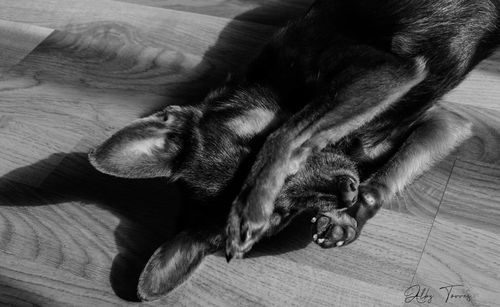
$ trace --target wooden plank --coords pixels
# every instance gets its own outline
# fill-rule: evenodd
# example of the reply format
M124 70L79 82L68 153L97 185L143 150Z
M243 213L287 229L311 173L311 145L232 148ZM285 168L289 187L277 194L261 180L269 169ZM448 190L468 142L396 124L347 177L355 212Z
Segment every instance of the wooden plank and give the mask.
M449 183L422 257L414 284L419 283L423 286L428 286L435 297L435 303L440 305L445 303L448 293L446 289L438 289L450 285L464 285L456 288L453 293L458 295L469 294L473 296L471 302L464 298L456 298L448 301L458 306L495 306L500 299L500 263L497 259L500 252L500 191L500 165L488 164L478 162L462 161L458 159L455 164Z
M223 256L209 256L190 280L161 301L166 305L207 306L400 306L401 296L400 292L354 279L314 267L285 260L280 257L270 256L236 261L228 265Z
M313 2L312 0L285 0L252 1L230 0L119 0L119 1L164 8L175 10L184 11L233 19L271 25L282 25L291 19L302 15Z
M107 105L116 104L120 106L134 102L137 107L143 105L141 98L149 100L164 100L177 94L177 99L188 94L188 88L192 91L201 83L195 79L202 77L203 71L197 67L202 59L198 56L156 47L138 42L127 36L128 29L121 27L114 29L109 23L106 30L98 26L84 29L80 32L71 33L57 30L7 75L1 80L0 89L8 95L22 95L22 90L26 90L28 95L39 86L51 85L61 95L80 95L84 100L102 100L95 103L97 106L105 100L110 100ZM18 96L8 96L4 99L16 99ZM54 103L64 104L64 98ZM181 93L177 93L182 87L187 88ZM213 71L215 79L218 73ZM44 97L49 95L47 90ZM99 99L103 96L107 99Z
M497 51L493 56L479 64L459 86L445 97L444 100L470 106L473 106L500 110L500 103L498 103L500 95L500 64L500 51Z
M133 4L106 0L90 0L84 1L70 0L66 1L50 0L42 3L25 0L14 1L1 0L0 5L3 9L0 13L0 18L13 21L43 26L68 32L81 32L87 29L98 29L101 34L115 31L124 32L135 41L139 41L142 45L167 48L172 51L203 56L214 61L221 61L227 65L231 64L234 68L243 67L252 57L248 55L255 54L274 31L275 27L237 21L232 21L228 19Z
M419 259L431 226L432 221L425 218L419 218L402 213L382 209L378 215L368 222L358 240L354 244L337 249L321 249L311 242L311 235L310 222L305 219L300 219L282 233L256 247L253 253L248 257L261 257L272 255L294 262L300 265L309 266L347 277L354 278L367 283L384 287L399 291L410 281L418 264Z
M446 102L442 104L445 108L462 116L473 123L473 136L469 139L465 141L463 145L457 149L456 156L463 160L474 161L491 164L500 164L500 110L485 108L474 106L461 105L456 103L450 103Z
M189 56L169 57L168 52L163 52L163 56L148 54L148 47L143 45L137 53L136 45L130 44L130 48L121 47L125 55L106 61L100 60L103 55L99 50L106 50L110 44L101 44L108 36L92 45L85 42L92 41L93 33L76 37L61 31L53 34L19 64L10 69L0 80L0 107L2 111L0 118L0 145L0 153L4 161L0 167L0 173L7 178L35 186L41 183L44 178L60 161L50 154L70 151L84 137L94 137L96 143L100 142L115 129L165 104L167 98L159 93L168 83L172 84L170 88L180 88L190 73L177 73L175 69L180 67L182 58L188 58L184 63L189 63ZM16 168L44 159L45 165L37 162L38 172L33 172L27 177ZM145 69L145 73L121 73L126 78L115 78L127 62L138 70ZM111 47L108 52L116 52ZM80 51L75 55L75 49Z
M2 161L0 165L0 174L3 178L13 180L34 186L39 185L47 175L59 163L58 156L50 155L53 153L69 151L79 142L82 136L78 133L72 133L69 131L64 131L65 126L48 127L46 123L61 124L60 122L54 121L54 117L49 115L44 112L39 112L32 110L26 113L35 116L39 115L38 119L32 120L11 114L9 108L1 100L0 105L3 114L0 117L0 122L2 125L0 132L0 154ZM29 169L29 177L22 167L45 158L44 163L37 163L34 167Z
M33 189L1 179L0 183L0 203L3 207L0 213L2 224L0 249L7 253L18 256L17 260L21 262L29 261L51 268L55 271L62 271L84 278L89 278L95 283L102 284L103 292L112 293L108 280L115 280L114 290L119 296L129 299L134 299L138 274L153 251L163 240L166 233L165 226L174 227L176 214L157 210L173 199L159 199L157 195L165 195L165 188L158 189L152 194L150 182L113 181L110 177L100 175L92 169L86 160L86 154L80 155L72 154L64 157L56 170L45 180L42 189ZM23 291L13 289L6 292L11 299L22 299ZM67 304L74 303L72 296L62 296L61 300ZM39 299L33 295L31 287L27 287L31 303ZM43 289L42 294L47 294L47 289ZM55 284L66 280L55 280ZM69 285L76 288L78 283ZM27 166L27 176L31 166ZM2 280L2 287L7 284Z
M2 111L0 117L0 154L5 162L0 165L0 174L10 179L35 186L39 185L44 178L59 162L57 153L69 152L83 137L95 139L94 146L112 133L115 129L170 102L180 100L168 99L159 92L170 83L171 92L181 89L187 93L187 87L196 85L182 86L189 77L187 72L178 73L175 69L183 65L176 56L170 58L158 56L148 57L147 46L142 46L137 54L133 52L137 45L130 44L130 48L121 47L125 55L105 61L101 60L103 55L99 50L105 50L110 46L99 41L94 45L84 43L92 38L94 33L88 33L73 40L74 36L57 31L46 40L20 63L12 68L0 80L0 107ZM32 171L29 177L16 168L44 159L45 165L37 162L38 172ZM121 78L115 77L127 63L139 70L144 69L143 73L130 72L121 74ZM154 65L154 60L163 65ZM116 52L111 47L108 52Z
M178 193L170 188L164 181L140 180L134 181L118 179L103 175L94 170L87 161L85 153L74 153L63 156L55 171L50 174L40 188L33 188L4 179L0 179L0 251L4 253L17 256L20 262L30 262L90 280L94 283L101 285L104 291L128 300L136 300L136 287L139 275L146 262L156 248L172 235L177 226L180 204ZM30 165L26 169L28 177Z
M434 220L448 180L451 173L455 155L453 154L434 165L431 169L427 171L419 177L403 191L397 194L393 200L384 204L384 208L406 214L426 219L430 221Z
M52 150L64 148L64 145L57 139L49 145L33 135L35 130L40 134L48 131L36 125L32 125L17 117L12 115L9 111L9 107L15 107L15 102L7 102L3 95L0 99L0 146L0 150L3 162L0 165L0 175L6 175L6 173L39 157L45 155ZM6 72L8 71L25 57L48 36L53 30L36 26L1 20L0 22L0 87L8 86L3 83ZM38 174L29 177L21 176L16 177L12 175L8 178L15 179L19 179L34 185L39 184L43 179L43 175L46 171L51 169L58 161L52 161L38 170Z
M168 103L180 103L200 99L213 85L221 82L230 66L239 66L250 59L249 54L256 52L262 42L261 38L270 28L238 22L230 25L225 19L199 16L195 14L143 7L137 5L111 2L104 6L102 2L79 4L66 2L55 11L51 9L56 2L49 2L39 5L26 1L4 4L5 17L41 24L49 24L66 30L53 33L25 59L0 80L2 115L0 121L2 128L2 155L5 161L2 165L0 171L7 178L36 186L42 181L44 177L60 161L48 159L50 153L67 152L84 136L94 138L96 145L115 129ZM18 167L44 159L46 165L36 164L40 169L38 173L28 177L13 171ZM133 16L124 17L119 12L129 14L133 11ZM187 41L186 32L195 34ZM220 38L216 37L219 31L223 31Z
M116 297L100 285L86 279L78 277L60 270L37 263L33 263L28 261L20 261L17 255L1 254L2 260L0 263L0 302L2 305L25 306L31 306L35 305L40 306L87 306L91 305L102 306L127 306L131 304L123 301Z
M457 221L438 217L434 225L414 280L409 286L420 285L421 289L429 287L429 294L433 296L431 306L497 306L500 299L500 263L497 258L500 251L500 240L497 232L492 232L478 228L464 225ZM470 299L466 297L448 297L448 290L454 295L470 295ZM441 288L453 285L458 285L452 289ZM413 302L418 306L416 298Z
M496 233L500 233L500 165L484 164L477 162L473 162L457 160L439 212L439 217L462 224Z
M51 29L30 25L12 22L4 20L0 20L0 76L20 61L27 55L53 31Z

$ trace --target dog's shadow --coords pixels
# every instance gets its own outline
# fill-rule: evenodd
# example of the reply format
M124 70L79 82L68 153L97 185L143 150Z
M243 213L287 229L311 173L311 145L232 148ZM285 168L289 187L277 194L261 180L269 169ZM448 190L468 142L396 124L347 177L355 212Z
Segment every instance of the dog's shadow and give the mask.
M161 179L129 180L111 177L98 173L88 164L86 152L74 152L70 153L55 153L41 161L15 170L0 178L0 194L7 194L14 189L16 184L7 178L31 177L33 170L43 169L47 165L57 165L40 186L31 193L26 193L10 200L8 206L41 206L73 202L83 205L96 205L111 212L121 220L114 232L119 253L113 258L110 280L115 293L121 298L132 301L137 301L136 290L139 275L147 261L157 247L183 229L184 222L192 216L196 216L197 207L182 197L182 189ZM278 25L294 17L303 13L310 1L304 1L303 5L285 9L280 2L266 4L238 16L223 29L216 44L207 51L200 66L207 67L206 61L211 61L215 58L224 58L233 63L247 54L256 54L260 46L255 46L256 50L236 50L232 54L228 47L234 44L235 33L244 35L245 28L241 21L251 20L257 16L265 18L274 18L264 23ZM304 219L299 219L281 233L259 244L249 256L256 257L260 255L279 254L302 248L311 241L309 226ZM177 87L168 95L179 97L186 97L186 103L191 103L202 97L216 84L222 82L223 74L216 77L208 71L195 78L198 82ZM270 36L273 31L264 31L265 35ZM262 37L263 42L269 37Z
M220 204L204 204L202 209L199 203L191 201L184 196L182 186L169 183L162 179L124 179L107 176L96 171L87 161L87 152L75 152L71 153L56 153L34 164L14 170L0 179L0 195L11 195L6 206L37 206L72 203L77 206L94 205L109 211L121 219L114 233L116 243L119 253L114 257L111 269L110 282L116 294L125 300L137 301L136 290L139 276L151 255L162 243L170 239L198 218L211 219L210 215L221 211L215 209L210 213L210 206L224 206ZM304 219L299 219L276 236L265 240L254 248L248 257L258 257L262 255L280 254L305 247L310 241L310 229ZM38 188L30 188L28 193L20 192L26 190L25 186L4 178L20 178L31 175L32 170L43 167L53 161L61 161ZM215 255L223 257L222 251Z

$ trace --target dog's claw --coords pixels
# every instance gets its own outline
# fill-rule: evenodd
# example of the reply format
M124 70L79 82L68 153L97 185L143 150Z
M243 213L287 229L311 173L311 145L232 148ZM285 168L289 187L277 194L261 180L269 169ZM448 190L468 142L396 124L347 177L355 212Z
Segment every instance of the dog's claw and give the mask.
M259 241L262 236L263 236L270 226L270 218L263 218L260 220L251 220L245 210L242 210L233 206L233 210L230 213L226 230L227 235L226 242L226 258L229 257L233 259L243 258L244 254L251 250L254 244Z
M226 250L225 256L227 263L230 263L231 259L232 261L233 256L231 252L229 252Z

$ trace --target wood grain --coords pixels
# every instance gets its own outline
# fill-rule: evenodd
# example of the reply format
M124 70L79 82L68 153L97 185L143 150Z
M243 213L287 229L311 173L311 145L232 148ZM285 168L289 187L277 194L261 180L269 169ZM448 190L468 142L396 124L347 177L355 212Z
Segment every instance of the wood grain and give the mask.
M479 228L462 225L454 221L448 221L438 217L431 232L425 251L417 271L415 279L412 284L419 284L423 287L430 287L434 296L432 305L441 306L447 305L460 306L498 306L500 279L500 263L496 260L500 250L500 241L497 232L486 231ZM453 293L459 295L470 294L472 298L469 302L466 298L451 298L446 303L447 291L439 288L450 285L462 285L462 287L456 287Z
M45 28L19 23L12 22L4 20L0 20L0 76L20 61L27 55L50 34L53 30Z
M135 295L138 276L149 257L158 246L177 231L177 222L180 213L180 199L176 189L170 189L164 181L153 180L135 181L117 179L116 181L99 174L88 165L85 153L62 154L61 161L56 170L50 173L40 188L34 188L4 179L0 179L0 247L0 252L11 255L17 255L19 261L35 263L58 272L69 273L97 284L105 291L128 300L136 299Z
M500 188L500 166L478 162L468 162L457 160L445 194L417 271L416 279L413 283L418 283L431 287L433 292L436 296L435 301L436 305L443 305L447 297L447 291L438 289L447 285L464 285L456 290L457 294L467 293L472 295L472 300L460 299L453 299L448 301L458 306L494 306L498 304L500 284L500 263L497 259L500 252Z
M163 301L167 305L185 304L191 306L305 306L398 306L401 299L399 291L395 291L384 287L377 286L331 272L309 266L287 261L277 257L266 257L236 262L228 266L222 256L210 256L197 273L184 285ZM216 292L222 295L212 295Z
M459 222L460 224L469 226L496 233L500 233L500 165L485 164L478 162L472 162L457 160L439 211L438 217L449 220Z
M120 306L129 305L127 302L121 301L100 285L66 272L39 264L26 261L20 261L16 255L1 254L2 260L0 263L0 304L7 306L61 306L65 305L80 306L87 306L91 305L102 306Z
M0 174L6 174L16 168L45 158L53 152L67 152L84 137L93 136L96 144L115 129L166 104L191 102L201 98L212 87L226 77L227 71L233 71L250 59L270 32L268 26L249 24L207 16L192 24L194 14L113 2L105 3L100 2L80 4L66 2L55 11L50 2L38 6L28 1L21 1L5 6L4 16L62 29L55 31L48 37L20 63L10 68L8 75L2 77L0 88L2 94L0 124L6 135L0 142L5 161L0 165ZM36 164L40 169L29 176L13 177L13 172L8 176L12 180L36 186L59 161L45 159L46 165ZM45 139L33 138L39 128L46 135ZM185 34L192 33L195 37Z
M453 163L455 159L453 154L443 160L438 162L428 171L418 178L402 192L398 193L394 199L384 205L384 208L432 221L436 215L448 180L452 170Z
M282 0L255 1L229 0L135 0L120 0L118 1L133 3L150 6L197 13L199 14L216 16L226 18L271 25L282 25L291 18L297 17L304 13L313 2L312 0L290 0L286 1Z
M66 1L52 0L42 2L35 2L28 0L21 0L14 2L1 0L0 5L3 9L0 13L0 19L4 19L61 30L68 32L79 32L83 28L91 26L112 24L116 27L124 27L133 35L139 35L143 39L136 39L143 45L166 48L173 51L207 57L213 61L222 61L226 65L230 64L235 68L242 68L260 48L276 27L253 23L247 23L228 19L133 4L106 0L90 0L84 1L70 0Z
M469 139L461 146L457 149L457 155L461 160L474 161L491 164L498 165L500 164L500 110L490 108L486 108L446 103L446 108L459 114L473 123L473 136Z
M410 215L384 209L365 227L363 234L355 244L338 249L323 250L310 242L311 233L310 224L306 219L298 221L283 233L257 247L254 252L257 256L276 255L304 266L311 266L338 274L338 275L356 279L395 290L403 290L402 287L412 278L426 240L432 222L424 218L418 218Z
M225 78L228 71L240 72L283 20L306 9L310 0L240 1L236 0L144 1L77 0L17 1L0 0L0 50L11 54L0 62L0 175L0 305L83 306L130 305L134 301L138 275L154 249L182 228L180 221L191 214L177 188L159 180L122 180L99 174L88 165L86 152L120 127L167 104L194 102ZM341 249L323 250L310 243L309 221L299 220L283 233L257 246L249 258L227 265L221 254L210 256L190 280L166 298L150 305L221 306L283 306L400 306L404 304L404 289L413 283L427 284L438 292L442 282L463 282L472 293L476 305L494 306L500 296L497 292L500 272L497 261L499 228L500 128L498 98L500 57L498 53L474 70L464 84L448 96L442 106L471 120L475 126L475 136L420 178L384 208L365 228L363 236L354 244ZM440 305L441 294L436 294L435 304Z
M463 83L445 97L444 100L466 105L477 107L481 107L499 110L500 106L498 102L498 98L500 94L500 89L498 85L500 82L500 68L498 65L500 58L500 52L497 51L492 57L480 63L476 69L472 71Z

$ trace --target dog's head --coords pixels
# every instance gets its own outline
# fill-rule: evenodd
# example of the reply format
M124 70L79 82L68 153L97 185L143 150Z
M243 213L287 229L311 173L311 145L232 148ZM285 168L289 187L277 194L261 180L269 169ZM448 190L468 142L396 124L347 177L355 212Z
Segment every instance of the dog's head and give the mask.
M231 88L223 88L212 93L198 106L168 106L163 110L152 115L135 121L117 132L102 144L89 153L89 161L98 170L109 175L128 178L143 178L164 177L174 180L180 179L196 192L198 197L216 196L237 179L239 170L243 171L243 162L252 150L257 148L271 128L276 126L278 122L266 99L258 88L241 92Z
M234 179L242 161L249 152L250 141L237 136L226 123L230 112L223 111L204 110L202 106L195 107L187 106L168 106L163 110L152 115L135 121L117 132L89 153L89 159L92 165L99 171L109 175L128 178L148 178L161 177L168 178L173 181L180 179L195 191L197 197L216 196Z

